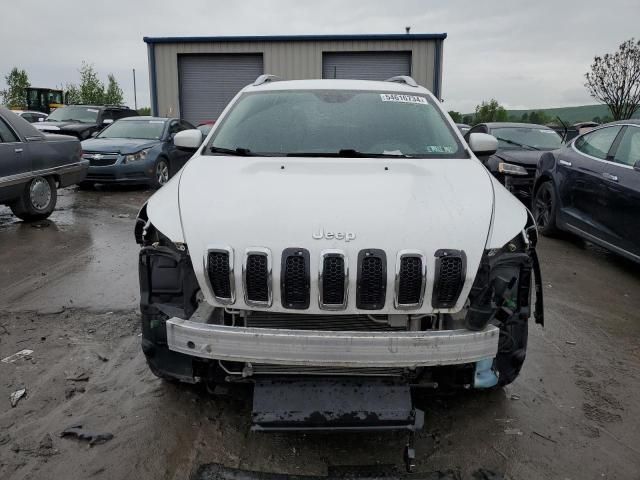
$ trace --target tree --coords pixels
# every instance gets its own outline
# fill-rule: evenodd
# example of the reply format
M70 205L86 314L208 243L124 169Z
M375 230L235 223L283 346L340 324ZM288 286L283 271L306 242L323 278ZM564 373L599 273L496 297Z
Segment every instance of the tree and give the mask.
M79 88L73 84L67 84L65 91L65 103L70 104L83 104L82 99Z
M122 88L119 85L113 74L108 74L108 85L106 90L104 94L104 103L111 105L120 105L124 103L124 97Z
M151 114L151 110L150 107L142 107L137 109L138 113L138 114L142 116L147 116Z
M27 107L26 96L26 88L30 87L30 83L26 71L14 67L9 74L5 76L5 80L7 88L1 92L2 96L2 103L7 106L13 108L19 108L23 109Z
M462 123L467 124L472 124L473 122L473 115L464 115L462 118Z
M585 85L591 96L608 106L615 120L628 119L634 114L640 105L640 41L636 42L633 38L622 43L614 54L606 54L602 57L596 56L589 72L585 74L586 80Z
M450 111L448 112L452 119L455 123L462 123L462 115L460 112L454 111Z
M550 123L551 119L550 118L545 112L541 111L534 111L530 113L529 118L529 123L543 125Z
M80 75L80 80L79 91L82 102L80 103L89 104L93 104L100 105L105 103L104 100L105 94L103 82L99 78L92 65L85 62L84 61L79 71Z
M508 117L507 111L494 98L489 101L490 102L484 101L479 105L476 106L474 118L474 123L482 123L498 121L507 121Z

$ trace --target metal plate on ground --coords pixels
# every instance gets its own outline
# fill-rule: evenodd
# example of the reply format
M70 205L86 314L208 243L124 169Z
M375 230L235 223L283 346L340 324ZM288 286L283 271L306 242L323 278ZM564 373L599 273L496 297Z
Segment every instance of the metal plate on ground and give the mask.
M423 423L423 413L413 408L409 385L397 381L381 379L293 379L264 379L256 382L253 395L252 429L258 431L287 431L292 430L307 431L364 430L419 430Z

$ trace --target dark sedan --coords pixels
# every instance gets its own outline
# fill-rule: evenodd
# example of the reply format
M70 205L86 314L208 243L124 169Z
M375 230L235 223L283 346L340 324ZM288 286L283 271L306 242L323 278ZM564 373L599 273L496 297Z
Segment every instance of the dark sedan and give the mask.
M57 200L57 187L64 187L83 181L87 171L88 161L81 159L80 141L72 137L61 135L47 135L35 129L31 124L5 108L0 107L0 204L8 205L16 216L24 220L38 220L48 217L55 208Z
M540 233L551 236L559 230L566 230L633 260L640 262L640 120L627 120L604 125L578 137L560 150L543 154L538 167L534 191L533 211Z
M92 138L82 142L83 158L90 161L88 176L82 186L90 186L95 183L145 184L158 188L165 184L186 162L192 153L176 148L172 141L175 134L183 130L196 128L187 122L176 118L167 118L143 116L125 118L114 123Z
M557 149L562 146L562 138L551 128L541 125L521 123L493 122L475 125L464 137L477 132L490 134L498 138L498 151L493 155L481 159L494 176L500 180L510 192L527 204L530 202L537 163L543 152Z

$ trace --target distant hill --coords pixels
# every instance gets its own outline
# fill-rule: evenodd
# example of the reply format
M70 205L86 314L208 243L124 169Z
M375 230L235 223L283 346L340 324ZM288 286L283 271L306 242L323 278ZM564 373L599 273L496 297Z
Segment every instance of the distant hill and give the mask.
M524 113L530 114L532 112L542 112L552 119L559 117L565 122L569 124L586 121L591 121L597 117L603 120L607 117L611 118L611 114L607 105L588 105L572 107L549 108L543 109L513 110L507 110L509 117L514 117L514 119L520 119ZM637 111L633 118L640 118L640 111ZM474 115L472 114L464 114L467 115Z
M542 109L516 110L508 110L509 116L521 117L525 113L530 113L534 111L540 111L552 118L560 117L565 122L569 124L586 121L591 121L598 116L601 119L612 116L607 105L588 105L572 107L566 107Z

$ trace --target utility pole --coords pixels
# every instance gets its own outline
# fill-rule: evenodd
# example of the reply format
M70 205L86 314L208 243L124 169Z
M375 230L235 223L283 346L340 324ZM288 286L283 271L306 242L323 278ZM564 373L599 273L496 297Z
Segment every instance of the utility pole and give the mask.
M136 81L136 75L135 68L133 68L133 77L134 95L134 102L135 110L137 110L137 100Z

